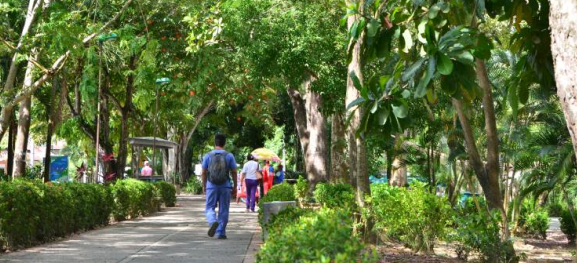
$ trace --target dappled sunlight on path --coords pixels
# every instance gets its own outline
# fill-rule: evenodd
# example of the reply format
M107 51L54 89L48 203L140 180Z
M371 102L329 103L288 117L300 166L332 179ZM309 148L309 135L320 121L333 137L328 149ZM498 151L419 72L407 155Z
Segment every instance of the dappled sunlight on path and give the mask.
M93 263L122 263L157 262L161 263L184 262L233 262L240 263L244 260L247 250L257 226L256 214L245 214L243 204L231 203L230 221L227 230L228 240L218 240L207 236L207 224L204 220L204 198L200 196L179 196L177 207L166 209L162 212L132 221L127 221L108 227L76 235L62 241L7 254L0 256L0 263L80 262Z

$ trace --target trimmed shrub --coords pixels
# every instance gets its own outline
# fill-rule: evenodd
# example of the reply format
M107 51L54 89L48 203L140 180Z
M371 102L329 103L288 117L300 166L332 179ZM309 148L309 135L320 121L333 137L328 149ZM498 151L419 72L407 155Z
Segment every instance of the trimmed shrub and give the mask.
M195 194L197 195L202 193L202 184L198 177L193 175L186 183L183 189L183 192L191 194Z
M18 248L52 240L58 237L63 237L77 231L92 229L97 226L109 224L112 202L109 190L101 185L72 183L54 184L49 183L45 184L38 180L31 181L25 180L17 180L10 182L0 182L0 251L9 248Z
M262 217L263 215L262 213L263 203L271 202L276 201L296 201L295 194L293 186L285 183L282 184L274 185L267 193L264 197L261 198L258 204L259 206L258 216L260 224L264 228Z
M333 262L376 262L376 258L374 254L362 253L364 247L359 238L354 235L352 229L352 220L349 212L344 210L323 209L317 212L301 216L294 223L285 225L282 230L276 231L274 235L270 235L267 241L261 248L257 256L257 262L265 263L272 262L322 262L326 263ZM286 213L291 213L298 214L295 209Z
M445 228L450 224L452 215L451 210L446 200L428 192L425 186L420 183L413 184L411 189L392 187L385 184L372 184L371 189L372 196L371 203L372 208L375 218L375 226L382 239L388 239L399 240L415 252L422 251L428 252L432 251L436 239L445 235Z
M314 192L314 197L316 201L320 203L325 207L331 208L346 207L354 207L355 203L354 192L351 186L347 184L336 184L334 185L323 183L316 185Z
M153 184L157 191L156 195L161 198L163 203L168 207L174 207L176 203L176 190L175 186L167 182L163 181L160 181Z
M561 215L560 222L560 227L562 231L566 236L570 244L575 244L577 234L576 227L572 218L569 210L568 209L564 209Z
M54 184L50 183L45 184L39 180L26 180L22 179L9 182L0 182L0 251L8 249L25 247L63 237L75 232L93 229L98 226L109 225L111 213L118 220L147 214L154 206L155 189L167 205L174 204L175 198L175 191L172 185L164 182L152 184L132 179L120 180L110 187L97 184L65 183Z
M270 236L271 235L277 235L274 233L280 233L285 227L298 221L300 217L307 215L313 214L313 211L309 209L305 209L294 206L288 206L277 214L273 215L272 216L269 221L265 226Z
M116 220L121 221L130 218L134 219L141 215L147 215L150 211L154 209L154 204L153 199L155 195L155 191L152 184L134 179L127 179L123 180L117 180L111 187L111 191L114 202L113 215Z

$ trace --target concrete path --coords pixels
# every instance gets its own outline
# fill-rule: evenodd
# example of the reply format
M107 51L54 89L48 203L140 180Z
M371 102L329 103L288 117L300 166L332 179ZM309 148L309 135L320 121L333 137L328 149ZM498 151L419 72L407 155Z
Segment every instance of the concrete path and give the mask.
M244 204L231 203L231 212L230 221L227 228L228 240L218 240L207 236L208 227L204 217L204 198L199 196L180 196L176 208L169 208L154 215L133 221L127 221L108 227L80 234L61 241L21 251L0 255L0 263L53 263L58 262L113 263L168 263L185 262L206 263L210 262L225 263L240 263L247 262L253 259L254 249L248 250L254 235L255 240L261 237L253 234L257 231L257 213L244 213Z

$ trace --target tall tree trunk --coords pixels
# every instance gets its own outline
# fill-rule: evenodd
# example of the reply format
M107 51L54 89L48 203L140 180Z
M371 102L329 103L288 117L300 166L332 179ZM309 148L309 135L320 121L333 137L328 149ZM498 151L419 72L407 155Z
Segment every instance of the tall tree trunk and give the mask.
M11 118L9 129L8 146L7 152L8 152L7 160L6 165L6 173L7 175L11 175L13 170L14 150L15 146L15 140L16 136L15 135L17 128L16 122L15 122L14 118Z
M18 132L16 140L15 151L13 174L12 173L13 178L22 176L25 174L26 164L26 154L29 140L30 118L31 101L31 97L24 100L20 103L18 125ZM34 64L29 61L26 69L24 82L23 85L23 89L27 89L33 84L34 74L33 75ZM36 51L33 51L34 55L33 59L37 59L38 56Z
M577 12L577 2L564 0L550 0L550 6L549 21L551 29L551 48L555 71L555 78L557 89L557 93L561 103L575 152L577 152L577 54L577 18L575 15Z
M330 180L335 183L350 183L350 178L347 171L346 150L346 141L345 136L346 132L343 118L342 113L337 112L333 114L332 118L331 129L331 159Z
M347 116L351 116L351 120L347 132L347 136L349 147L349 157L350 173L353 178L356 178L357 200L360 205L364 207L364 196L370 193L370 189L365 183L368 179L366 167L366 151L364 143L361 139L357 138L356 133L360 127L360 122L362 114L361 110L353 107L347 111ZM362 50L364 35L364 30L357 40L350 43L353 45L352 49L351 60L348 66L346 95L345 100L345 107L355 100L360 97L360 93L354 85L353 81L351 76L354 74L362 84L363 83L362 62ZM349 16L347 22L349 29L359 17L357 16ZM362 0L359 4L362 14L364 9L364 3ZM367 177L366 179L362 177Z
M200 110L195 116L195 120L190 130L185 133L181 133L180 137L178 153L179 163L179 170L181 179L181 183L187 182L191 175L191 171L193 168L191 165L193 150L190 144L190 141L202 119L213 109L215 101L211 99L211 101L204 105Z
M128 142L129 132L128 123L130 115L132 108L132 100L134 89L134 74L128 74L125 89L126 96L124 106L121 105L117 102L115 103L121 114L121 125L117 158L116 178L123 178L123 176L127 160L128 152ZM129 71L133 71L136 69L137 57L136 55L132 55L130 59L128 66ZM115 100L112 96L110 100Z
M322 106L322 100L321 95L317 92L312 91L311 85L317 78L307 71L304 83L303 84L305 92L306 122L306 128L308 131L308 139L309 141L307 149L305 153L305 163L308 177L312 190L317 183L327 181L328 177L327 176L328 171L327 167L328 163L327 158L327 129L326 120L320 110Z
M478 151L474 137L472 128L466 115L463 108L462 101L453 99L453 104L459 117L465 139L467 153L469 157L469 164L471 165L482 188L486 198L490 209L497 209L501 212L502 222L502 232L504 240L509 238L508 220L503 205L499 188L499 169L497 165L496 174L493 168L492 173L485 166L482 161ZM487 136L489 136L489 132L487 130ZM496 153L492 153L493 157ZM492 161L496 161L493 158Z
M311 90L311 85L316 79L313 74L307 72L304 80L302 84L305 92L304 99L299 91L291 87L287 87L287 92L291 100L298 135L304 157L304 162L308 180L311 186L310 188L312 191L317 183L327 180L327 148L326 121L323 115L320 111L322 104L322 100L320 94Z

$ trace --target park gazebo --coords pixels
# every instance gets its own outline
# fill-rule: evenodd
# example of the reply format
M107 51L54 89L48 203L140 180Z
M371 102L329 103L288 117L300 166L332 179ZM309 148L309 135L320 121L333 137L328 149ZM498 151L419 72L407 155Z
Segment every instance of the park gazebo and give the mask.
M177 143L164 139L156 137L134 137L129 139L129 143L132 147L131 169L132 169L134 178L149 181L157 181L161 180L170 181L170 175L176 171L176 154L179 145ZM153 148L152 160L151 164L153 169L153 176L141 176L140 171L140 162L143 149L149 148ZM156 159L156 150L161 149L162 167L162 175L155 169Z

